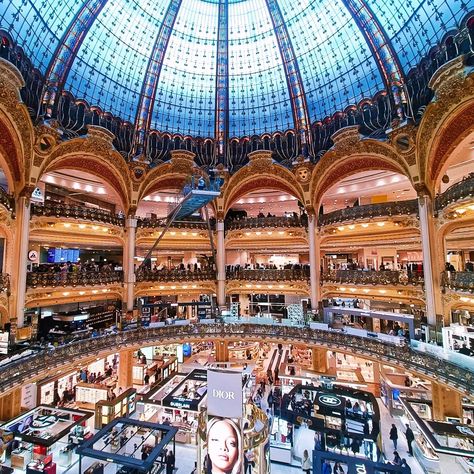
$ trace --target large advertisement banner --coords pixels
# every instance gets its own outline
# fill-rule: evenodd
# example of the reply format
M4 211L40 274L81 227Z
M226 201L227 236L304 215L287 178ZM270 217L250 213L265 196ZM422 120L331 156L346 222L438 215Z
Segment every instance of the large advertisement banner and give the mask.
M207 418L206 441L203 470L205 474L243 474L244 458L243 452L242 425L243 406L242 373L234 371L209 369L207 373L207 382L208 386L207 397Z
M242 418L243 402L242 377L242 372L226 370L217 370L209 369L207 374L208 392L208 404L207 406L208 416L218 416L228 418Z

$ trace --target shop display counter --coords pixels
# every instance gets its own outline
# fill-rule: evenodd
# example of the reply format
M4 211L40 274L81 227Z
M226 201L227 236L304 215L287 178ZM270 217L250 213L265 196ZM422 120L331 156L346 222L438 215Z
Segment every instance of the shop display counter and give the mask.
M272 462L277 462L292 465L292 454L291 447L271 445L270 448L270 458Z
M100 401L107 400L109 391L108 386L100 384L88 383L81 382L76 385L75 389L76 395L75 399L77 407L90 408L94 408L96 404Z
M100 400L95 406L95 428L99 429L106 425L116 418L133 414L136 408L136 389L130 388L119 395L119 396L112 400Z

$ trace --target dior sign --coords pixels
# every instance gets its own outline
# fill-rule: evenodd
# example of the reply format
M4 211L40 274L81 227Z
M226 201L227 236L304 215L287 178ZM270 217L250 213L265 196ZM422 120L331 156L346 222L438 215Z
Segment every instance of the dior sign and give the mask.
M208 388L207 392L208 396L207 403L207 407L208 415L213 416L217 416L227 418L241 418L243 409L242 374L240 371L209 369L207 373L207 378Z

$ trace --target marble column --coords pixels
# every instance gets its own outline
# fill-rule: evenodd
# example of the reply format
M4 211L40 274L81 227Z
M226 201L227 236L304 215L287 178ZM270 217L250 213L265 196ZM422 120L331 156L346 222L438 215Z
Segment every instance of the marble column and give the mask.
M27 269L27 263L29 239L30 203L30 196L21 196L16 201L15 209L16 215L16 227L15 234L11 284L12 282L13 309L12 314L16 320L16 326L20 328L24 326L24 314L26 287Z
M132 311L134 306L134 295L135 273L135 245L137 221L134 217L128 217L126 220L126 226L125 243L123 251L124 284L125 288L126 311Z
M311 306L313 310L317 310L320 297L320 239L316 229L316 217L313 215L308 215L308 230L309 250L310 272L310 290Z
M224 224L224 220L217 220L217 245L216 254L217 260L216 264L217 270L217 303L220 308L225 307L226 302L225 287L226 274L225 271L225 243Z

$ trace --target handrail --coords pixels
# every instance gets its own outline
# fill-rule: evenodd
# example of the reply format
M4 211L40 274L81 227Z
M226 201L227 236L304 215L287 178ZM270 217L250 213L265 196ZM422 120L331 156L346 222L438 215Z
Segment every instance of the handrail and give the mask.
M150 282L157 281L162 282L185 281L191 281L216 280L216 274L214 270L208 269L194 271L182 270L170 270L166 269L162 270L150 270L142 269L136 272L136 282Z
M58 202L49 201L45 201L44 204L32 203L31 208L31 214L36 216L63 217L104 223L121 226L125 226L125 217L118 215L106 210L102 209L71 205Z
M446 272L442 272L441 283L444 289L448 288L454 290L458 290L467 292L474 293L474 272Z
M167 218L149 218L137 217L137 227L146 228L159 228L166 227L167 222ZM170 227L175 228L194 229L207 230L207 223L203 221L199 220L185 220L183 221L173 221Z
M474 196L474 173L470 173L460 181L454 184L441 194L437 195L435 201L435 209L439 211L439 210L443 209L452 203L461 200L465 198Z
M254 228L275 228L298 227L303 227L307 226L307 219L300 218L299 216L294 217L280 216L271 216L269 217L248 217L240 219L226 219L225 224L225 229L230 230Z
M212 324L191 324L180 326L167 326L147 329L141 328L74 342L54 349L41 352L19 362L14 362L0 368L0 392L4 392L35 378L44 377L49 372L57 371L73 362L76 366L82 360L125 348L143 347L147 345L166 344L184 341L197 341L223 339L245 341L260 341L290 343L298 342L302 344L323 346L333 350L347 351L353 354L375 359L384 363L403 367L407 370L423 374L472 396L474 388L474 368L441 358L429 352L419 352L407 346L400 346L329 330L314 329L275 324L233 324L216 323Z
M308 280L310 277L310 272L309 268L303 268L299 269L242 269L226 270L226 279L231 280L265 281L283 281L304 280Z
M378 217L409 215L418 215L418 203L416 199L411 200L362 205L338 210L325 214L320 214L318 217L318 225L320 227L348 221L354 221L362 219L372 219Z
M8 210L12 212L16 211L15 210L15 201L13 196L7 192L4 188L0 186L0 204L1 204Z
M323 282L348 283L368 285L367 284L393 285L406 284L418 285L423 283L423 273L410 273L403 271L376 271L370 270L366 271L362 270L331 270L322 273L321 278Z
M89 286L123 282L123 271L108 271L104 272L98 271L80 271L74 272L28 272L26 284L27 288L48 287Z

